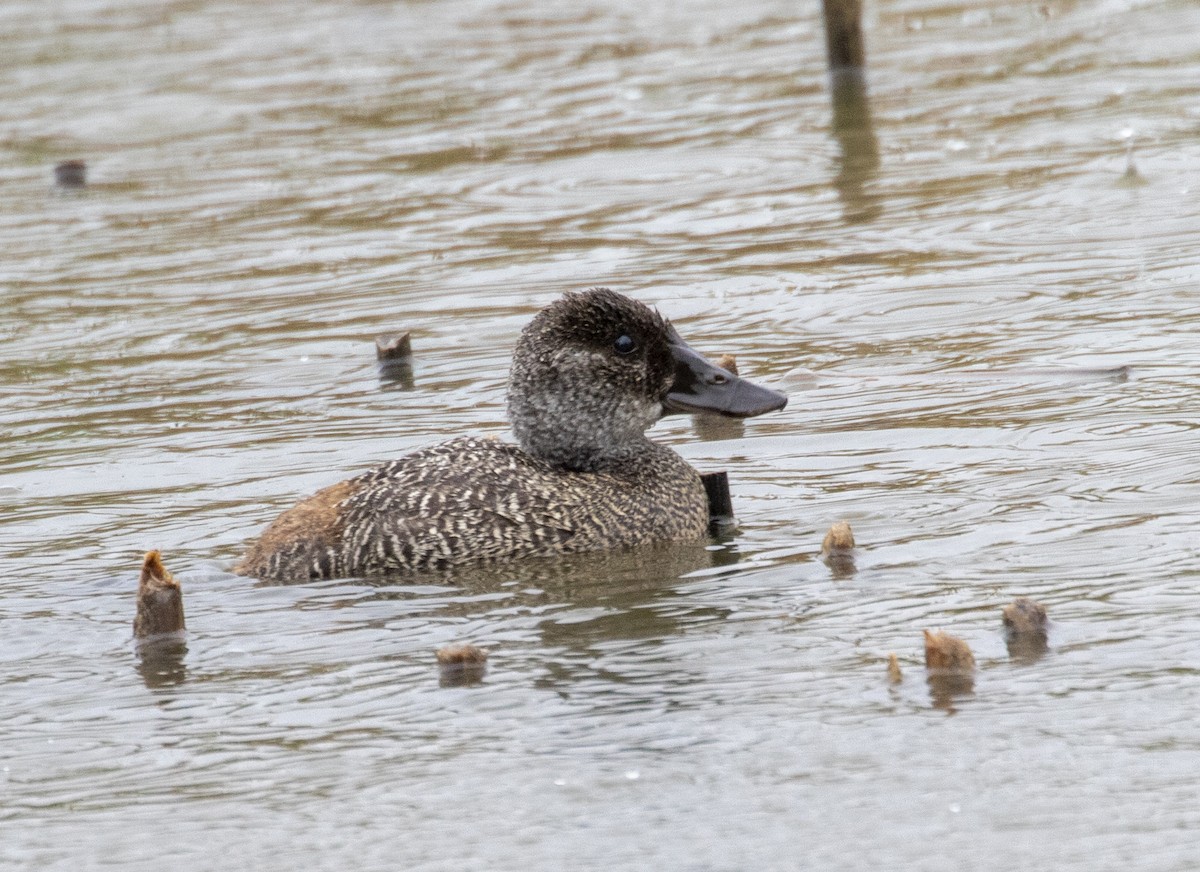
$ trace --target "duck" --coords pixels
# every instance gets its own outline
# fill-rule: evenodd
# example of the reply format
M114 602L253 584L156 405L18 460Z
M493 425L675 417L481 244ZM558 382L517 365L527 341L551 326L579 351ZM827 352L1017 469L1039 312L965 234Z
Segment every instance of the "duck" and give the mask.
M709 362L684 341L669 320L645 304L605 287L567 293L537 313L522 332L513 353L507 389L507 413L516 444L493 437L465 436L419 450L322 489L279 515L233 567L237 574L281 582L402 575L466 565L703 539L709 530L708 501L699 473L672 449L649 439L645 432L667 413L705 413L741 419L785 408L787 397Z

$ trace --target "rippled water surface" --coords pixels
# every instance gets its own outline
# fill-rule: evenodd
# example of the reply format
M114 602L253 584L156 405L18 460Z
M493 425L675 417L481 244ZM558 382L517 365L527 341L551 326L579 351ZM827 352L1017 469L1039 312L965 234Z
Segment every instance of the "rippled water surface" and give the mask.
M1073 869L1193 870L1200 864L1200 667L1198 367L1200 360L1200 7L1186 0L1016 3L867 0L868 104L833 121L818 3L447 2L17 2L1 7L0 313L0 866L35 869ZM701 351L737 353L743 372L792 396L786 411L715 431L672 417L654 431L701 469L728 469L742 529L731 541L394 581L264 586L228 573L246 540L296 498L373 464L458 433L501 433L508 353L523 323L564 290L606 283L659 307ZM184 585L190 637L180 662L140 662L129 645L138 562L156 547ZM925 681L921 631L941 627L969 641L979 662L973 686L951 694ZM1053 617L1048 654L1032 661L1008 654L999 610L1017 594L1037 597ZM411 389L378 380L371 337L411 329L417 354ZM462 640L492 652L482 684L443 687L432 653ZM825 528L845 517L860 543L854 568L833 571L816 554ZM86 159L86 189L55 189L55 163ZM884 661L896 652L905 680L889 685Z

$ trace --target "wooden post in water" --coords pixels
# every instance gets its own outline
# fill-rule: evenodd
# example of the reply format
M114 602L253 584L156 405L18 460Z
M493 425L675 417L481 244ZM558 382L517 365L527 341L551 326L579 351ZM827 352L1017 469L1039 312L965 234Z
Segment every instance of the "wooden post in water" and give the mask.
M727 472L723 471L714 472L701 474L701 479L705 488L709 506L710 532L714 535L726 532L736 524L729 487Z
M875 177L879 164L878 146L875 137L866 87L865 68L865 44L862 32L862 0L822 0L831 91L832 115L831 130L841 150L841 165L834 184L843 203L845 217L848 222L857 223L873 219L881 211L878 203L863 187Z
M828 63L831 73L848 67L862 70L865 65L865 54L861 26L862 0L823 0L823 10L825 26Z

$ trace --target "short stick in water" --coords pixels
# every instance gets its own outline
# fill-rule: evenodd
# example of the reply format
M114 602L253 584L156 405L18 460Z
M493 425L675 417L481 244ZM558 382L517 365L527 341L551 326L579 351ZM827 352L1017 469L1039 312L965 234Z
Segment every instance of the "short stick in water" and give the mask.
M136 615L133 626L135 638L140 640L155 636L180 632L185 629L185 623L181 587L164 565L159 550L150 550L144 557L139 584Z
M971 672L975 665L973 654L965 641L944 632L931 633L928 629L924 631L926 665L928 669L958 672Z

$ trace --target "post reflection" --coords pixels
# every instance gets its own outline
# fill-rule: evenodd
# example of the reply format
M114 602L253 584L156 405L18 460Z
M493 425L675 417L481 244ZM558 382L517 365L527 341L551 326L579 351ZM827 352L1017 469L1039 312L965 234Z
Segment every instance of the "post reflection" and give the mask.
M188 672L186 661L187 645L182 634L171 634L166 636L150 639L138 644L136 654L136 668L147 688L152 690L176 686L182 684L187 680Z
M862 223L874 220L883 208L868 187L878 174L879 154L868 97L865 72L865 50L861 27L861 0L824 0L823 9L829 70L832 114L831 131L839 146L839 168L833 184L843 204L844 220L848 223Z

